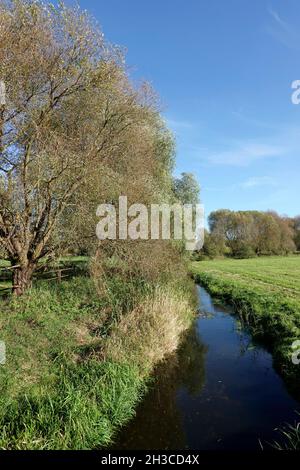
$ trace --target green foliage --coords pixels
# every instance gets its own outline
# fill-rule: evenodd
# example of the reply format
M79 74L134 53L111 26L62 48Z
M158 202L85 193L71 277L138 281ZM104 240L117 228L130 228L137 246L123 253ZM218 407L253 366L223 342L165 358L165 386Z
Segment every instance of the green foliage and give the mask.
M246 244L242 244L242 242L236 249L234 253L234 257L236 258L245 259L252 258L256 256L256 254L253 248L245 243Z
M224 255L226 251L226 246L222 238L210 233L206 230L205 231L204 245L203 247L200 254L211 259Z
M134 407L141 396L144 386L136 368L132 365L103 362L93 359L78 365L61 359L55 362L52 370L51 385L44 383L27 389L25 394L19 394L15 399L1 396L1 431L0 444L3 449L90 449L107 444L116 429L133 415Z
M295 251L295 234L294 221L286 217L280 217L276 212L242 211L219 210L211 213L209 217L210 235L214 240L220 254L229 254L237 258L249 258L258 255L278 255L287 254Z
M200 192L200 188L198 183L196 179L193 174L189 173L182 173L180 178L174 180L174 193L177 200L184 204L195 204L199 203Z
M296 247L297 250L300 251L300 216L297 216L294 220L294 225L295 235L294 240Z
M90 448L107 443L118 426L130 417L144 388L144 384L134 364L120 364L101 360L101 348L110 328L115 322L120 312L128 307L129 288L121 290L115 287L115 297L109 301L98 297L92 281L84 277L80 277L60 284L41 283L21 298L15 298L9 303L2 302L0 315L1 339L5 341L7 350L7 363L0 368L1 386L0 425L1 431L0 444L2 448L33 449L41 449Z
M131 418L138 402L145 391L145 387L156 358L160 358L169 351L170 345L176 347L179 334L188 324L187 319L190 292L178 288L176 297L168 287L161 303L153 300L153 288L137 279L122 280L118 275L107 279L107 293L101 297L97 294L94 283L90 278L81 276L60 284L41 281L23 295L1 303L0 318L1 340L6 342L7 362L0 369L0 447L6 449L90 449L107 445L112 439L118 428ZM120 353L115 354L120 340L123 345ZM147 343L143 337L140 331L147 331ZM141 330L136 329L131 319L135 319ZM127 325L134 326L127 330ZM156 328L161 332L158 336Z

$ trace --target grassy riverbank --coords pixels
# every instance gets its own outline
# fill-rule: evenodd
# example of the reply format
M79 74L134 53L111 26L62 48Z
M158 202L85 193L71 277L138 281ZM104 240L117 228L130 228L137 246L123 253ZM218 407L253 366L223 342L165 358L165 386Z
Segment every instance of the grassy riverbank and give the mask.
M5 365L0 366L1 393L0 398L0 448L5 449L87 449L108 445L117 429L133 415L136 404L141 399L154 364L177 347L181 332L188 327L192 314L189 289L185 290L179 286L166 286L162 288L155 288L145 284L127 283L116 277L109 286L108 296L100 297L95 293L93 280L83 276L57 284L40 282L21 298L0 302L0 316L1 340L6 342L7 360Z
M293 365L291 358L293 342L300 339L300 256L291 256L289 257L275 257L240 260L220 260L200 262L194 262L191 269L195 279L203 285L216 297L233 304L241 317L250 327L254 336L264 338L269 344L274 356L276 364L291 385L297 387L299 380L299 366Z

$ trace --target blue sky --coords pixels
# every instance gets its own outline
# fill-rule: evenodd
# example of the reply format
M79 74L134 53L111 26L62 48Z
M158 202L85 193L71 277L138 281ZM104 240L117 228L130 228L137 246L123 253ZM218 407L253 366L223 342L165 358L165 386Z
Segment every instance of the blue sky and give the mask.
M292 216L300 213L299 192L300 160L300 106L293 105L291 83L300 78L300 2L296 0L139 0L81 0L80 5L90 11L98 20L106 37L110 42L128 47L126 62L135 81L145 79L153 85L161 97L163 113L176 136L177 144L177 161L176 174L186 171L195 173L202 189L201 197L207 213L220 208L239 210L253 209L262 210L275 209L280 213Z

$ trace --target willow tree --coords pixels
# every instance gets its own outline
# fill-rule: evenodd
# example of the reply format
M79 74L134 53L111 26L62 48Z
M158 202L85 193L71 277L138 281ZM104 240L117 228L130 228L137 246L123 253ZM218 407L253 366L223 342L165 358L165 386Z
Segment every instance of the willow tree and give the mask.
M6 88L5 105L1 107L0 184L0 245L14 266L13 291L19 295L30 285L33 273L41 259L56 250L64 219L75 206L89 197L91 190L97 191L98 175L103 167L115 156L124 132L138 117L139 107L136 103L136 95L129 89L120 51L106 43L100 30L86 14L78 9L69 9L61 4L56 8L50 5L34 1L16 0L11 2L0 1L0 77Z

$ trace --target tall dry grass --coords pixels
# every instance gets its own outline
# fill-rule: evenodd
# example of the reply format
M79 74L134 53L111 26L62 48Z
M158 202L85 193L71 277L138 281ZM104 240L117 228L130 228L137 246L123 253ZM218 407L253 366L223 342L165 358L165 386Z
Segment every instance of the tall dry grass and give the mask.
M147 375L152 368L167 355L172 353L178 346L182 332L188 327L193 313L188 297L183 297L179 292L169 288L156 288L153 293L131 311L122 317L120 321L115 326L106 342L104 352L106 359L118 362L127 362L132 363L138 366L142 375Z

